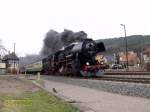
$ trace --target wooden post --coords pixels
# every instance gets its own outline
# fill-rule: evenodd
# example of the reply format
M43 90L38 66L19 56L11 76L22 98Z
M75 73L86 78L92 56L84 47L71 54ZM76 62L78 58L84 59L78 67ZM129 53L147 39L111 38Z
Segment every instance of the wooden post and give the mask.
M27 74L28 75L26 71L26 68L25 70L25 78L28 78Z
M39 82L40 78L40 72L38 72L37 75L37 79Z

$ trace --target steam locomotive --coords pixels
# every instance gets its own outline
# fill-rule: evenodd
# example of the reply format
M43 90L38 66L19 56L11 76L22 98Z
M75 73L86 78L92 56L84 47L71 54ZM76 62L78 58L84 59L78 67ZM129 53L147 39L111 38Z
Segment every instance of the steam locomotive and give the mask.
M103 52L105 51L105 47L103 43L101 42L96 43L96 42L91 39L85 39L81 42L79 42L73 43L59 50L53 54L50 55L42 60L42 72L45 74L66 75L81 76L98 76L103 74L105 69L105 64L99 55L99 53Z

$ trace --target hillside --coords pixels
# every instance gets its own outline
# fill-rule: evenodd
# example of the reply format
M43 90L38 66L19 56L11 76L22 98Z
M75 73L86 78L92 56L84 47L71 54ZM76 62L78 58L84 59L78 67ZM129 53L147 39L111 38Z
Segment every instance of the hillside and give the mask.
M144 48L150 46L150 35L144 35L146 36L140 35L135 35L131 36L128 36L127 38L128 50L131 51L141 52ZM105 42L104 43L108 52L109 53L114 53L120 51L125 51L125 38L123 37L119 37L121 38L116 38L104 39L96 40L99 41Z

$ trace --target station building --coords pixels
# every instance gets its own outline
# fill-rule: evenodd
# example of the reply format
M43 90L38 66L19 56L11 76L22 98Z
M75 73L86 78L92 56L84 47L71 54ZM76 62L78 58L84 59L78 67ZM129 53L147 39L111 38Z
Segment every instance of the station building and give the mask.
M6 67L6 72L8 73L17 74L19 71L19 59L15 53L13 53L15 52L11 53L7 55L5 55L2 61L3 61L3 63L7 64L5 65Z

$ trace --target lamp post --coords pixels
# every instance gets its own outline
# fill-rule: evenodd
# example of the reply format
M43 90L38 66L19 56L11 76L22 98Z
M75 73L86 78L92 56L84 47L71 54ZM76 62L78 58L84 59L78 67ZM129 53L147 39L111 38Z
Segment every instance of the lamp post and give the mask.
M126 52L126 56L127 64L126 62L127 68L127 72L128 70L128 50L127 41L126 32L126 28L124 24L120 24L122 27L123 25L125 37L125 46Z

